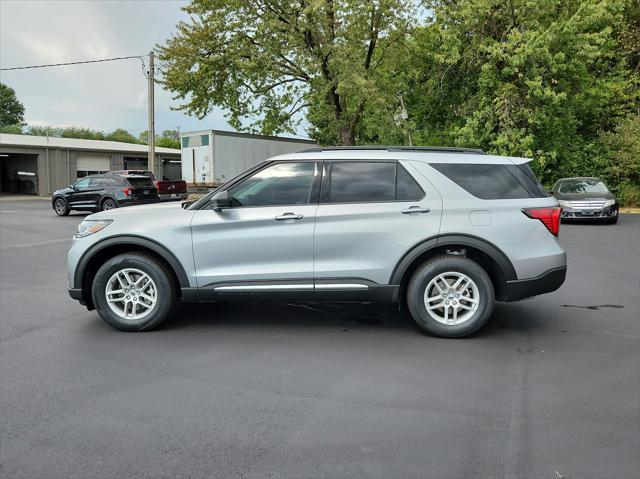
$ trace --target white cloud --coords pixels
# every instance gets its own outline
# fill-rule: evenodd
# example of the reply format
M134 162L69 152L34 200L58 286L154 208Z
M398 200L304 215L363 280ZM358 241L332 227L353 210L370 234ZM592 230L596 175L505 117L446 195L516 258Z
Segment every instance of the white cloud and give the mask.
M179 9L187 2L174 0L150 1L0 1L0 64L4 67L62 62L145 54L157 43L163 43L175 30L176 23L186 15ZM15 89L19 98L25 105L27 118L45 124L58 126L79 125L107 131L122 127L136 134L147 128L147 84L139 59L123 61L53 68L0 72L0 80ZM178 104L171 99L171 94L156 86L156 127L158 131L179 127L183 131L208 128L230 129L219 110L201 121L170 109Z

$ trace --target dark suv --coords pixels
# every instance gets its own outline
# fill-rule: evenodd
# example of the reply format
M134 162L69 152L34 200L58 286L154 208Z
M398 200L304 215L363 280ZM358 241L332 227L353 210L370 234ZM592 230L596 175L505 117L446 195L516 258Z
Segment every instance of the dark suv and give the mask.
M151 179L146 176L137 176L131 175L125 176L113 174L103 174L83 177L68 187L55 191L52 197L52 207L58 216L67 216L71 210L98 211L110 210L118 207L152 203L159 202L158 190Z

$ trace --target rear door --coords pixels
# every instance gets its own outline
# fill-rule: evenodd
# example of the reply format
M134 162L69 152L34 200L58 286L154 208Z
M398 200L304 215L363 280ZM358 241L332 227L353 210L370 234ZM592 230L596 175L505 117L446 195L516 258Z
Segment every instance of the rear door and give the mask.
M203 294L257 294L263 292L281 291L288 295L294 292L313 294L313 233L318 199L320 167L316 161L272 162L227 189L232 206L218 211L207 208L196 211L192 221L192 231L194 258L198 284Z
M326 284L329 279L350 288L358 284L358 279L383 284L388 284L393 268L406 252L413 246L427 238L436 236L439 232L442 200L436 189L408 163L393 161L344 160L340 161L325 161L320 203L316 216L316 224L314 240L314 274L317 284Z

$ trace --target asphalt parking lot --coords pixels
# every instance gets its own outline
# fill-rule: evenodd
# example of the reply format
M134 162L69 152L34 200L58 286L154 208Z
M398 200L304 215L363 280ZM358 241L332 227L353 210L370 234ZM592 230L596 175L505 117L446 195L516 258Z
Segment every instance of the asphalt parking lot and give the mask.
M83 215L57 218L46 200L0 201L0 476L8 478L240 477L495 478L640 478L640 215L623 215L618 225L562 225L560 237L570 257L567 283L556 293L521 302L497 305L489 326L476 336L462 340L435 339L421 333L404 313L380 305L184 305L160 330L139 334L116 332L66 295L66 259L70 238Z

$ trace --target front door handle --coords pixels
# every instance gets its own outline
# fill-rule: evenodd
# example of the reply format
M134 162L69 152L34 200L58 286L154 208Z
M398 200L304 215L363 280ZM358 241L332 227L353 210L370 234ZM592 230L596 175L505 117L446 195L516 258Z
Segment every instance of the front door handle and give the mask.
M301 214L297 214L290 212L288 212L281 215L275 216L275 220L279 221L290 220L299 220L305 217Z
M428 213L430 212L430 208L425 208L417 206L411 206L411 207L404 209L401 210L402 215L403 214L424 213Z

